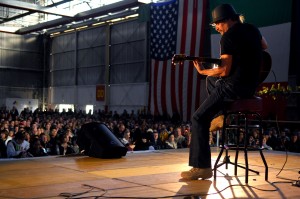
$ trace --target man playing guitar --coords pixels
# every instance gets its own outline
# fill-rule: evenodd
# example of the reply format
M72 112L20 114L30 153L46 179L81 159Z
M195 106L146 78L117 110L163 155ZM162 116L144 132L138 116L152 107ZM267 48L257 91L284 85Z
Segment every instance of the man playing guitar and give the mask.
M200 74L207 75L206 82L206 86L208 94L207 98L195 112L192 118L192 134L189 158L189 166L193 167L191 170L182 172L181 177L188 180L195 180L199 178L206 179L212 177L211 160L211 155L209 143L209 131L212 120L221 114L225 99L229 99L248 98L253 96L260 82L260 68L262 60L262 51L267 48L267 43L257 28L250 24L244 23L241 15L236 12L232 5L228 4L223 4L216 7L212 13L213 25L218 32L222 35L220 43L221 51L221 66L210 69L203 69L197 60L193 61L195 67Z

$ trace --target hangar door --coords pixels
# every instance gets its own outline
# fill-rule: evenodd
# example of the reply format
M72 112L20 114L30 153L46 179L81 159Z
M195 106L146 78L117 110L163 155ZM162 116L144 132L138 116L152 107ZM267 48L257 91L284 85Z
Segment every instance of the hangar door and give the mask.
M94 110L102 109L106 106L111 110L121 112L125 109L128 111L134 110L138 110L147 106L148 93L147 62L147 28L146 23L142 23L136 20L131 20L113 24L105 25L79 31L72 32L57 36L51 38L49 62L50 71L49 76L50 83L49 96L49 104L55 107L60 104L73 104L75 108L83 110L86 105L94 105ZM96 99L96 87L100 85L105 86L105 99L101 101Z

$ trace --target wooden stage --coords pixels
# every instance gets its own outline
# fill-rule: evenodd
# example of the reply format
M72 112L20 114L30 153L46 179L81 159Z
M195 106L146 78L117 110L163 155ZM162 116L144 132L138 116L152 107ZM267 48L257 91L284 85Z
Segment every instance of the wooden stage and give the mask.
M269 182L264 181L264 168L263 163L258 152L249 152L249 160L250 168L262 172L258 175L250 172L249 181L248 185L245 184L244 169L238 169L238 177L234 176L233 166L230 164L227 171L224 165L218 169L217 178L214 182L213 178L206 180L183 181L180 176L181 171L188 170L188 149L180 149L176 150L147 151L143 152L128 152L127 155L119 159L106 159L94 158L86 156L61 157L57 156L14 160L4 159L0 160L0 199L23 198L125 198L182 198L186 199L193 198L287 198L300 198L300 187L292 186L292 182L295 182L300 176L299 172L300 168L300 154L288 153L287 161L281 173L276 177L286 161L286 152L264 151L265 156L269 167ZM214 163L219 152L219 148L212 148L212 158ZM243 157L243 153L240 153L240 162L244 162Z

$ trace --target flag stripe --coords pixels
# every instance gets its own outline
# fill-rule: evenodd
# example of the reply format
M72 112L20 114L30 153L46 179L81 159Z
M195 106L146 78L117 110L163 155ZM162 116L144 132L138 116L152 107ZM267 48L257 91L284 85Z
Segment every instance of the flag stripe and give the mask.
M157 94L158 84L157 86L158 82L158 69L159 61L157 60L152 61L154 62L153 67L154 65L153 69L154 67L153 71L154 69L153 74L154 74L153 78L153 82L154 86L153 85L154 91L153 89L154 93L153 91L154 101L154 115L157 115L158 113L158 109Z
M178 111L176 99L177 99L176 96L176 67L179 67L175 65L173 66L171 66L171 81L170 79L171 83L171 96L170 94L171 98L172 110L173 113L176 112L178 113Z
M197 27L197 19L198 5L197 1L194 1L193 9L192 24L192 36L191 41L190 54L193 56L195 56L195 52L196 42L193 41L196 41ZM187 114L188 120L190 119L191 111L192 93L193 85L193 81L190 81L189 85L188 83L187 108ZM189 69L188 76L188 80L193 80L193 69L194 71L193 63L191 62L189 62L189 66L188 71Z
M167 112L170 116L174 113L173 112L171 101L171 91L170 86L166 87L166 100ZM171 80L171 73L174 69L172 65L172 64L171 60L168 60L166 64L167 66L167 73L165 79L166 77L167 85L171 85L170 84Z
M185 51L186 37L187 29L187 25L188 7L188 0L184 0L183 11L182 16L181 35L180 53L184 53ZM179 67L179 84L178 88L179 100L179 110L182 117L183 107L183 83L184 67Z
M172 67L171 60L168 56L171 51L168 45L168 53L162 54L164 52L164 48L158 48L160 43L166 47L166 42L163 42L163 38L170 36L170 31L169 22L161 19L168 19L174 25L174 21L167 17L171 15L173 20L176 15L176 25L177 29L176 36L176 41L174 53L180 53L188 55L196 56L199 54L201 43L203 16L203 0L179 0L166 3L162 3L152 6L154 14L151 15L155 23L151 23L151 29L155 26L162 27L162 31L157 27L151 33L151 51L155 56L151 56L152 62L151 62L153 70L151 71L153 78L151 78L151 90L150 106L151 111L159 114L168 113L171 117L174 112L179 113L183 121L189 120L193 111L200 98L200 77L197 72L192 63L187 61L181 64Z
M202 17L201 29L200 44L203 44L199 46L199 52L198 56L200 56L200 57L204 55L204 45L205 37L206 35L204 34L205 30L205 21L207 20L206 15L207 17L207 7L208 0L203 0ZM200 94L201 96L200 88L201 78L200 74L197 73L197 77L196 96L195 107L195 111L200 105Z
M166 93L166 87L167 77L166 79L167 75L167 61L165 61L167 60L163 61L162 66L162 75L161 92L161 98L162 114L167 113L166 96L167 98Z

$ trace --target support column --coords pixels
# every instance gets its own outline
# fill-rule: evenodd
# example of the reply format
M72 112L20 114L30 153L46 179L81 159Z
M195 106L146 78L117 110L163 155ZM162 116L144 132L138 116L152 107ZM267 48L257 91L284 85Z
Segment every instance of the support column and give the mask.
M111 27L109 23L106 27L106 36L105 53L105 104L105 110L109 111L110 101L110 48L111 46L110 41L110 37Z

